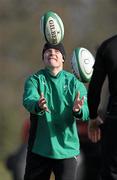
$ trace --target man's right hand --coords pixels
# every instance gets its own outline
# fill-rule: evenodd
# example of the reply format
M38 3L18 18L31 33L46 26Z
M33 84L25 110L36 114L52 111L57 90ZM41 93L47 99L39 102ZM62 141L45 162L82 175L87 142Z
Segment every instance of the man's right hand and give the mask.
M88 135L89 139L94 143L97 143L101 138L101 131L99 125L103 123L102 119L99 117L95 118L97 119L93 119L89 120L88 127Z
M46 103L47 103L43 93L41 93L40 100L39 98L38 104L41 109L45 111L50 112L50 110L48 108Z

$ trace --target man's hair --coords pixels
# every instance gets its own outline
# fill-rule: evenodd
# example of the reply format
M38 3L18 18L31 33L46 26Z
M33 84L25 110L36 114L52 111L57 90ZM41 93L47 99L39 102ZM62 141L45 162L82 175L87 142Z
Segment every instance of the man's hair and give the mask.
M45 43L43 48L42 55L42 59L44 59L44 55L45 51L52 48L53 49L59 50L60 51L62 55L64 60L65 60L66 56L66 53L64 47L62 43L60 43L56 45L48 43Z

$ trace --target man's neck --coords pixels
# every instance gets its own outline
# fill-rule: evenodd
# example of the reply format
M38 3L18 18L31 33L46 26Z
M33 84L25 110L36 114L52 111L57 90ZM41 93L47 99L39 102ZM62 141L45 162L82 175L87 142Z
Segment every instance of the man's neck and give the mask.
M53 68L48 68L51 75L56 76L59 72L63 70L63 68L55 68L51 69Z

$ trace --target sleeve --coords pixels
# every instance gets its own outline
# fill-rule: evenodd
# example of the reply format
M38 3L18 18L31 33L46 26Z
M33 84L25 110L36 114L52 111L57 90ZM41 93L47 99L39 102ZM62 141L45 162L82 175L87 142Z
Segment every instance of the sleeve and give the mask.
M78 112L73 112L73 115L77 118L82 120L83 121L87 121L89 118L89 112L87 100L87 90L83 83L82 82L78 82L80 83L77 83L76 90L76 94L77 94L79 90L80 94L80 98L84 97L84 103L80 111Z
M106 69L104 64L104 60L105 60L103 55L104 49L104 48L102 45L98 50L96 55L96 59L95 61L93 74L91 80L89 84L88 93L88 99L89 115L91 119L93 119L97 117L97 113L99 104L100 102L101 92L104 81L106 77L106 72L105 68Z
M41 110L38 105L38 103L40 96L38 92L38 88L37 79L36 81L33 77L29 77L26 81L24 87L23 99L23 103L24 107L31 113L34 114L38 114L42 111Z

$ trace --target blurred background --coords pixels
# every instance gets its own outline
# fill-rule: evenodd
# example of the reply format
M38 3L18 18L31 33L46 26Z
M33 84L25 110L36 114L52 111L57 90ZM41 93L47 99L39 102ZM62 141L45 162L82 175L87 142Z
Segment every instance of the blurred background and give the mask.
M67 59L65 63L65 69L71 71L70 60L71 55L74 48L79 47L84 47L91 51L94 56L97 48L103 40L117 33L117 1L115 0L70 0L11 0L0 0L0 180L11 180L11 175L5 166L5 161L8 155L17 149L22 142L22 128L25 121L29 116L25 109L23 108L22 103L22 98L24 82L26 77L31 73L35 72L43 66L41 58L41 54L43 46L45 41L40 31L39 22L41 17L46 11L51 10L59 14L63 21L65 30L64 45L66 49L67 55Z

